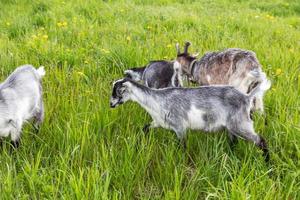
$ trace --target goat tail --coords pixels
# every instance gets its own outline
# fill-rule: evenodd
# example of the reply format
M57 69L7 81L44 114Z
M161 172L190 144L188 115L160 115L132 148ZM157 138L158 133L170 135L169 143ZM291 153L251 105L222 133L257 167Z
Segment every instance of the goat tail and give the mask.
M141 81L143 76L144 70L145 72L146 67L143 67L139 68L132 68L124 71L124 73L126 77L131 79L135 81Z
M248 96L250 99L250 101L251 99L252 101L255 96L263 96L266 91L270 89L271 85L271 81L267 79L266 74L263 72L260 73L261 77L260 77L262 81L258 83L258 85L250 92Z
M44 68L44 66L41 66L36 70L39 77L39 78L43 78L41 77L45 76L46 72Z

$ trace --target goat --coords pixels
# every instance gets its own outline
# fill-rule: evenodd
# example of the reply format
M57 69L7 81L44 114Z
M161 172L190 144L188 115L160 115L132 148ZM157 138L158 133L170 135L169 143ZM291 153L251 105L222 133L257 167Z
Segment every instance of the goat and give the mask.
M35 125L39 126L42 122L44 117L44 109L42 97L42 90L41 79L45 74L44 66L36 69L31 65L24 65L17 68L4 82L0 84L0 137L6 137L10 135L12 144L14 148L17 148L19 145L22 127L23 123L30 119L34 118L35 122Z
M153 120L149 126L149 128L161 127L173 130L185 147L186 129L201 130L211 132L226 128L228 131L231 142L236 142L238 137L254 142L263 152L266 160L269 159L268 147L264 138L255 133L253 122L250 117L250 110L251 102L255 95L265 92L270 86L270 82L266 80L258 84L258 86L247 95L240 92L231 86L203 86L196 88L174 88L152 89L135 82L127 78L116 80L113 85L112 94L110 100L110 107L113 108L130 100L138 103L150 114Z
M174 61L158 60L160 61L152 61L146 66L138 68L132 68L128 70L125 71L125 73L126 77L130 78L135 81L143 81L145 85L151 88L157 88L155 89L170 87L181 87L182 83L181 78L179 81L178 74L178 70L174 69L173 67Z
M188 48L191 43L186 41L183 54L180 51L179 46L180 45L176 44L177 53L177 57L175 65L179 65L181 69L180 70L180 75L184 75L188 76L191 81L200 85L229 85L234 87L241 92L245 94L249 93L254 89L256 85L260 83L266 79L266 74L262 71L261 66L254 52L247 50L240 49L236 48L230 48L223 51L206 53L200 60L197 60L196 56L188 54ZM252 110L257 110L263 112L263 97L264 93L258 93L254 99L253 104Z

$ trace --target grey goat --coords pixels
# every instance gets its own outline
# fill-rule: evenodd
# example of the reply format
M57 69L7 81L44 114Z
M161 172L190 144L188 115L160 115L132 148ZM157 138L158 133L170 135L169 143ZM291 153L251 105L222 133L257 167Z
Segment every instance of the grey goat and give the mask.
M155 89L170 87L181 87L182 83L181 78L179 81L178 75L178 71L176 71L173 67L174 61L158 60L160 61L152 61L146 66L138 68L132 68L124 72L126 76L126 77L130 78L135 81L143 81L145 85L151 88L157 88Z
M200 85L229 85L234 87L241 92L245 94L249 93L254 89L256 85L260 83L266 79L266 74L262 71L261 66L254 52L247 50L240 49L236 48L231 48L223 50L224 51L206 53L202 58L198 60L195 55L190 55L188 52L188 48L191 43L186 41L183 54L180 51L179 46L180 45L176 44L177 52L177 61L180 65L179 75L184 75L188 76L191 81L196 83ZM254 99L254 104L251 110L258 110L263 112L263 97L264 93L258 93Z
M45 75L45 71L43 67L36 69L30 65L24 65L17 68L4 82L0 84L0 137L6 137L10 135L12 143L15 148L19 146L19 142L23 123L30 119L34 118L37 126L43 121L44 113L43 103L42 96L42 91L41 78Z
M186 130L189 129L201 130L211 132L219 130L223 128L227 129L232 142L237 141L237 137L252 141L263 151L266 160L270 159L267 146L265 139L254 132L253 122L250 118L250 111L251 103L255 95L263 92L270 88L270 82L266 80L258 84L258 86L247 95L240 92L231 86L204 86L196 88L176 88L152 89L126 78L116 81L113 85L112 95L110 101L110 106L113 108L129 100L135 101L143 107L151 116L153 120L150 126L151 128L158 127L174 130L178 138L185 144Z

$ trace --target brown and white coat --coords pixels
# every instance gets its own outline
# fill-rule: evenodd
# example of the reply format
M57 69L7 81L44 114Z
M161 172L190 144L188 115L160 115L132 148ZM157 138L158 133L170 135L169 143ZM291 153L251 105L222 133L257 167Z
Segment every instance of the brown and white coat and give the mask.
M189 42L186 41L183 54L180 52L179 45L176 45L177 51L177 62L175 65L179 66L181 75L187 76L191 81L200 85L230 85L234 87L241 92L245 94L249 93L254 89L256 85L260 83L266 79L266 75L262 70L261 66L257 58L255 53L251 51L235 48L231 48L216 52L210 52L205 54L202 58L198 60L195 55L190 55L188 52ZM252 110L256 110L263 111L263 94L258 94L254 100Z

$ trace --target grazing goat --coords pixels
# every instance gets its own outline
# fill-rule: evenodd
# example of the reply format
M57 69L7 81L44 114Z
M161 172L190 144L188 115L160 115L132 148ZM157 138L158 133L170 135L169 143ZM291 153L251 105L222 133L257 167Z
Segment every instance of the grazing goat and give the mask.
M186 42L183 53L180 52L179 46L180 45L176 44L177 52L177 61L181 67L180 71L180 75L184 75L188 76L191 81L200 85L229 85L234 87L241 92L245 94L249 93L254 89L256 85L260 83L266 79L266 76L264 72L262 72L261 66L254 52L246 50L235 48L230 48L223 51L206 53L199 61L195 56L188 53L189 42ZM254 98L252 110L258 110L263 112L263 97L264 93L259 93Z
M152 88L157 88L155 89L170 87L180 87L182 86L182 82L178 77L178 70L174 69L173 66L174 62L172 61L168 61L162 60L160 61L152 61L146 66L138 68L132 68L128 70L125 71L125 73L126 77L130 78L135 81L143 81L146 86Z
M16 149L19 145L19 142L23 123L30 119L34 118L36 125L40 125L43 120L44 114L43 102L42 97L42 91L41 78L45 75L45 71L43 67L36 69L30 65L24 65L17 68L4 82L0 84L0 137L6 137L10 135L12 144Z
M252 141L264 152L264 155L267 161L269 157L266 141L262 137L255 133L253 126L253 122L250 118L250 110L251 102L255 95L262 93L270 87L270 82L266 80L258 84L256 88L247 95L240 92L231 86L204 86L197 88L174 88L152 89L126 78L116 81L113 85L112 95L110 101L110 107L114 108L118 105L130 100L134 101L141 105L151 116L153 120L150 127L161 127L175 131L176 134L185 146L186 130L189 129L201 130L209 132L216 131L223 128L227 129L232 142L237 141L237 137Z

